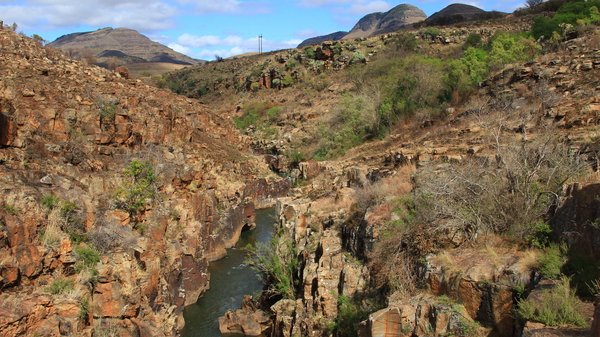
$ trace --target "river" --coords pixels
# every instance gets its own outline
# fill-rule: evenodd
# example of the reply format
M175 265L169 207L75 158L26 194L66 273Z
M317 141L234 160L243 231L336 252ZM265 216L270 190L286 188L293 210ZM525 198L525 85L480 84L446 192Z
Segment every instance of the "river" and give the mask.
M256 229L242 232L239 240L235 247L227 250L227 257L210 263L208 271L211 275L210 280L210 288L195 304L185 307L184 311L185 327L181 332L181 337L222 337L218 325L218 320L228 309L239 309L244 295L255 295L263 289L263 282L257 277L257 272L251 269L249 265L245 264L246 253L241 249L248 244L263 243L270 240L273 230L273 221L274 208L256 210Z

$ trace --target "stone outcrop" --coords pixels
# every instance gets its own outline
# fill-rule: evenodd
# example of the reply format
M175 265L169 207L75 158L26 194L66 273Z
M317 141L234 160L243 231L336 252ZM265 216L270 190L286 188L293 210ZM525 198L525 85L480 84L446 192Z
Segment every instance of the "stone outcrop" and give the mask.
M600 194L600 184L595 183L581 184L578 183L567 186L562 203L552 221L553 232L559 242L565 242L571 249L596 259L600 259L600 225L598 224L600 217L600 200L597 199Z
M90 335L110 330L122 336L173 336L183 325L182 306L194 303L207 288L210 276L207 272L208 262L224 256L226 248L234 244L242 230L254 226L254 208L273 204L276 197L287 194L290 182L271 174L263 160L250 155L247 138L239 134L231 122L195 101L100 68L88 66L9 30L0 30L3 62L0 66L0 181L2 187L2 206L0 215L0 336L13 336L22 333L45 335ZM141 202L134 204L135 199L124 199L123 195L135 196L137 187L131 166L135 161L153 171L155 178L145 190Z
M271 329L270 322L270 317L264 312L258 309L257 303L255 303L251 296L245 295L241 305L241 309L233 311L227 311L224 316L219 318L219 329L222 334L239 334L247 336L253 336L268 335Z

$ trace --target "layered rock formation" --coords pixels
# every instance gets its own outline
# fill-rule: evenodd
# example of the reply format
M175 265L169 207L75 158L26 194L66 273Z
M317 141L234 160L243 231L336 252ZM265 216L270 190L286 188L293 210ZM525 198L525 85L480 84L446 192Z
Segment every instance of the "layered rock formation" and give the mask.
M118 28L114 29L109 27L90 32L74 33L62 36L47 45L50 47L66 51L70 50L80 52L88 50L94 55L98 57L106 57L125 58L130 57L126 63L145 62L163 62L188 65L196 65L204 63L206 61L197 60L175 51L159 43L152 41L147 37L134 30L126 28Z
M226 248L234 243L242 229L253 225L254 207L273 203L275 197L286 194L288 182L270 174L267 166L246 152L248 141L236 131L231 122L215 114L197 102L96 67L90 67L66 57L60 52L40 45L28 38L6 29L0 31L3 61L0 67L0 171L3 207L0 212L0 335L87 335L109 332L124 336L173 336L183 325L183 305L194 303L207 287L210 276L206 272L209 261L223 256Z

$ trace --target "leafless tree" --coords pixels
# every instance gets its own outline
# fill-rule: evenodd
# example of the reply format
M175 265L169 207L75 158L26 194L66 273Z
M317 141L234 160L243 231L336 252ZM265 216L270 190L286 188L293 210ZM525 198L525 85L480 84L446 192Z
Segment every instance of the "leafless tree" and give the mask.
M526 0L525 2L525 6L528 8L532 8L544 2L544 0Z

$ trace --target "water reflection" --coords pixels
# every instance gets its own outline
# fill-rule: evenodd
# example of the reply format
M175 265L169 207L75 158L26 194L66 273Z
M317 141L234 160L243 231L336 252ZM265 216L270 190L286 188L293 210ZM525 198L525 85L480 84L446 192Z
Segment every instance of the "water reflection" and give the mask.
M228 309L239 309L244 295L254 295L264 288L255 271L245 264L246 253L240 249L250 243L266 242L272 237L274 208L256 210L256 226L254 230L242 232L240 239L234 248L228 250L227 257L210 263L208 270L211 275L210 288L197 303L186 307L184 311L185 327L181 332L181 337L222 337L218 327L218 320Z

